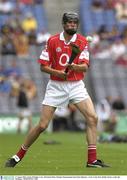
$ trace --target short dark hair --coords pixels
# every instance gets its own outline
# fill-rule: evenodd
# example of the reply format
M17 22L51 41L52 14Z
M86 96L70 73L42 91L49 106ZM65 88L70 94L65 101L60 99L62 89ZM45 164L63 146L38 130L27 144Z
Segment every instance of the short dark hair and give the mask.
M79 21L79 15L77 13L73 12L66 12L65 14L64 12L62 19L62 23L65 24L69 21L73 21L77 22L78 25Z

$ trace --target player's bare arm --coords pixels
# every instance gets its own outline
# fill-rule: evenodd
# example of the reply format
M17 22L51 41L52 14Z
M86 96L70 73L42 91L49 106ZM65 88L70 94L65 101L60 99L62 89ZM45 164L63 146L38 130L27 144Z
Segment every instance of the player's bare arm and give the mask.
M68 79L67 78L67 74L62 70L57 70L45 65L40 65L40 70L43 72L45 72L51 75L57 76L58 77L64 80Z
M70 71L71 70L78 72L86 72L88 68L88 65L85 63L80 64L76 64L72 63L74 64L68 64L67 67Z

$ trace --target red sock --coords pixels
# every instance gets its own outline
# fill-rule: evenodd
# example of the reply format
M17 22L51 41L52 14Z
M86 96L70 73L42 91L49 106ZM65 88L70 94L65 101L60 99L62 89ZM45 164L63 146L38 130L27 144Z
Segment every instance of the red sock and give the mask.
M20 149L17 153L16 155L20 158L20 161L22 159L27 151L27 149L22 145Z
M88 145L88 163L91 163L95 161L96 159L97 161L96 152L96 145L90 144L92 145Z

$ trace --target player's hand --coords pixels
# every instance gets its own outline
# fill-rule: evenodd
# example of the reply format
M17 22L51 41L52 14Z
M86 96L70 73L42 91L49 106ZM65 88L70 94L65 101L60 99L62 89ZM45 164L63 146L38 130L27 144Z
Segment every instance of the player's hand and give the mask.
M68 63L67 68L70 72L71 69L71 71L82 72L86 72L88 68L88 65L86 63L80 64L76 64L72 63L74 64L69 64Z
M73 63L71 64L67 64L67 66L65 66L69 69L67 70L76 70L77 65Z
M57 75L56 73L57 77L58 77L64 80L67 80L67 73L66 73L63 71L57 71Z

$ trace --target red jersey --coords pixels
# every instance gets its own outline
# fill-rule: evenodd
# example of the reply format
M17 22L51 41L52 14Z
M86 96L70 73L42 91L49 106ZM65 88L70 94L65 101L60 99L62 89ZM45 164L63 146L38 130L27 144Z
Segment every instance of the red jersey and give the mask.
M74 60L73 63L77 64L86 63L89 67L89 56L88 47L88 43L85 37L79 34L74 34L72 38L69 43L66 43L64 38L63 31L62 33L55 35L49 38L46 49L43 50L38 61L41 64L51 66L51 68L58 70L65 70L67 64L71 55L71 50L70 43L74 43L76 45L80 48L81 52ZM85 72L78 72L71 70L69 70L67 80L69 81L73 81L82 80L84 77ZM64 80L58 77L51 75L50 74L50 78L53 80L61 81L65 81Z

